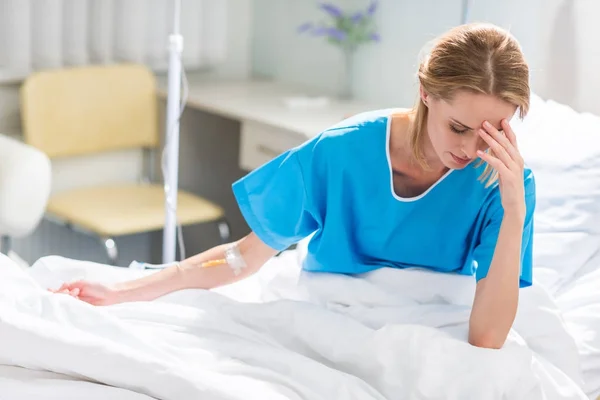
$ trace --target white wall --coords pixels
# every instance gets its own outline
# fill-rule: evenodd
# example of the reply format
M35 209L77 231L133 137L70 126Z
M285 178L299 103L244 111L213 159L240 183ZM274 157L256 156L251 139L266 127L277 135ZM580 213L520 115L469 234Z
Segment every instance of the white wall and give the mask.
M472 0L469 21L488 21L510 29L520 42L531 67L532 90L546 98L551 98L570 105L581 111L593 111L600 114L600 101L596 100L600 79L600 48L597 44L600 30L597 18L600 13L600 0ZM420 51L428 41L449 28L460 23L462 0L380 0L378 19L382 40L380 44L362 49L358 56L354 82L358 97L371 102L402 106L411 105L416 97L415 75ZM341 58L335 48L317 39L301 36L294 29L303 22L322 15L316 8L316 1L285 0L255 0L254 6L253 71L259 75L264 75L292 83L302 84L333 93L339 88L342 68ZM367 5L369 0L339 0L334 2L341 6L355 7Z
M600 102L598 96L600 88L600 47L599 43L600 31L600 25L597 20L600 15L600 2L596 0L551 0L544 3L544 16L547 23L543 25L539 36L538 73L537 90L543 95L573 106L580 111L589 111L600 115Z
M413 1L381 0L378 18L382 40L379 45L365 49L357 56L357 73L355 79L356 94L368 101L404 107L412 105L417 97L418 89L416 75L420 55L425 45L438 35L460 22L461 14L461 0L427 0Z
M252 42L253 16L253 0L223 0L228 2L227 11L228 15L227 19L228 23L227 30L227 57L225 62L217 71L218 75L235 78L246 78L251 74Z
M339 88L343 77L337 72L342 65L341 55L336 48L321 40L297 34L297 27L306 22L319 20L325 15L316 8L317 2L312 0L254 0L253 55L252 64L254 73L258 75L275 78L283 81L333 93ZM360 0L343 0L336 3L353 8L366 3Z
M520 41L531 68L532 89L544 98L550 98L573 107L580 111L589 111L600 115L600 101L598 101L598 90L600 86L600 48L598 40L600 36L600 25L597 20L600 13L600 0L505 0L501 2L489 0L483 1L473 1L473 18L484 19L509 28Z

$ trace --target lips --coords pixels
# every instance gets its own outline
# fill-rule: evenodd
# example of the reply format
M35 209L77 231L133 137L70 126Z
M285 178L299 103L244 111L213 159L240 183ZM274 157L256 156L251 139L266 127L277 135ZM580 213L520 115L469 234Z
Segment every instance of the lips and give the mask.
M465 165L469 163L472 160L468 158L464 158L458 157L451 153L452 156L455 162L460 165Z

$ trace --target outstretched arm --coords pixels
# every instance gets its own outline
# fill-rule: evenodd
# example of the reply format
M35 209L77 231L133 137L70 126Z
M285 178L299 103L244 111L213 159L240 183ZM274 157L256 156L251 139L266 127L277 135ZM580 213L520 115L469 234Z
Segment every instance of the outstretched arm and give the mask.
M499 348L503 346L516 315L520 283L521 258L523 234L526 211L524 184L524 162L518 150L514 133L505 119L502 123L504 135L498 131L491 125L486 123L479 133L491 148L492 154L479 152L479 156L498 172L499 186L504 212L492 260L486 277L478 282L469 325L469 342L475 346L489 348Z
M210 267L203 267L202 264L208 261L223 259L227 245L221 245L189 258L172 267L167 268L155 274L139 279L127 282L116 286L117 295L120 301L128 301L151 300L175 291L193 288L210 289L232 283L245 278L257 272L277 251L272 249L262 242L255 234L251 233L236 243L247 266L242 269L240 274L236 275L231 267L226 264Z
M239 275L228 265L202 267L203 262L224 259L226 246L218 246L185 260L179 264L165 269L146 277L107 288L103 285L86 282L83 287L70 284L63 288L64 292L94 304L111 304L110 300L105 302L107 290L114 302L151 300L177 290L192 288L210 289L235 282L257 272L264 263L276 254L310 235L322 226L323 214L325 210L330 154L339 150L335 137L330 139L319 134L308 140L303 144L286 151L232 184L232 191L241 212L252 233L236 243L247 266Z
M178 290L193 288L209 289L229 284L247 277L258 271L277 251L264 244L255 234L251 233L236 243L246 265L238 275L228 264L208 267L201 265L208 261L223 259L228 245L221 245L189 258L179 263L148 276L110 286L86 281L80 281L65 283L56 292L69 294L82 300L95 305L107 305L124 302L152 300Z

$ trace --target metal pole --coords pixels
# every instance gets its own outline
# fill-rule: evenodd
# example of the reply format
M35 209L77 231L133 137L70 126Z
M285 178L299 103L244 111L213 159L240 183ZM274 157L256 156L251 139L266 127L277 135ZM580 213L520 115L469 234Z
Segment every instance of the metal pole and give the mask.
M181 0L174 0L174 9L173 32L169 38L169 58L168 81L167 115L165 141L167 152L165 180L165 209L166 215L163 236L163 263L171 263L175 261L176 247L178 174L179 158L179 128L180 106L181 77L182 73L181 58L183 47L183 38L179 32L181 4Z

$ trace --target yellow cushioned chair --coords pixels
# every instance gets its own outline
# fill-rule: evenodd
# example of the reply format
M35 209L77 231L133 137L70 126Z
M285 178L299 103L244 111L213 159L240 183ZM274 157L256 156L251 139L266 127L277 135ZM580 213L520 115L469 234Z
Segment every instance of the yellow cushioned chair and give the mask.
M119 65L79 67L39 72L29 75L21 89L21 102L23 133L26 142L47 154L51 159L135 148L155 150L160 146L157 95L155 77L146 67L140 65L120 64ZM113 239L118 236L160 230L165 224L165 196L162 184L136 183L76 189L60 193L50 198L47 208L47 216L75 229L97 235L105 246L111 264L117 264L117 250ZM190 193L179 191L177 209L178 219L182 226L210 222L217 224L222 241L229 240L229 227L224 217L224 210L214 203Z

